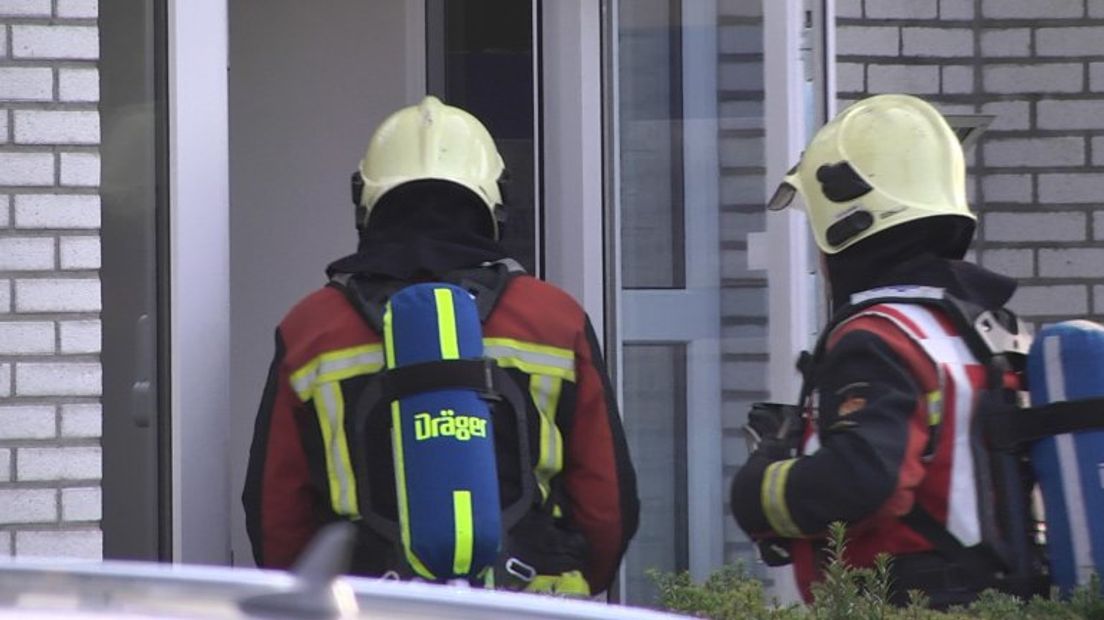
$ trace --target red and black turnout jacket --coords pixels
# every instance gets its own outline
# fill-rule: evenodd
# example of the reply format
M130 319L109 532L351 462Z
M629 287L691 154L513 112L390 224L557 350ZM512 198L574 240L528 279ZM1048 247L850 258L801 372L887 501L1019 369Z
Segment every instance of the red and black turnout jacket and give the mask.
M260 567L289 567L322 525L337 519L356 520L361 511L350 451L365 448L377 483L389 487L393 499L389 436L381 427L378 445L350 446L351 427L346 423L369 376L385 367L380 335L370 328L339 289L328 285L305 298L288 313L276 331L276 349L256 422L243 499L255 559ZM528 395L532 464L542 503L559 526L583 534L590 551L583 572L595 594L606 589L635 530L639 511L636 482L617 408L593 329L580 305L560 289L525 274L510 279L483 327L485 354L495 359ZM353 570L371 575L387 568L368 559Z
M901 520L918 504L967 548L982 540L979 498L987 497L977 486L971 424L987 381L985 367L973 356L947 315L937 308L913 303L881 303L867 307L835 326L826 337L825 352L808 375L805 437L797 458L773 461L757 450L733 479L731 508L741 528L754 539L788 538L796 579L807 601L812 583L819 580L820 550L828 524L840 520L848 525L847 561L857 566L871 566L876 556L884 552L896 557L932 551L933 545ZM940 287L987 308L1000 308L1011 296L1015 283L966 263L933 259L896 274L898 279L881 285Z

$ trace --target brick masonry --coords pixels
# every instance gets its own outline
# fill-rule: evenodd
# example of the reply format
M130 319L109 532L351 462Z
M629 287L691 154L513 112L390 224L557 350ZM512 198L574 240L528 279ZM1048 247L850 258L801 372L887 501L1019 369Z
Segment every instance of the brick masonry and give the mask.
M725 68L734 64L754 71L761 77L763 69L763 45L762 14L752 9L763 6L762 0L740 0L721 5L719 37L724 40L742 36L745 40L739 49L722 49L720 56L720 173L721 301L722 453L725 486L748 456L740 429L746 419L749 403L767 398L767 297L765 272L748 270L747 234L763 231L766 225L763 203L766 192L763 110L763 77L743 79ZM850 46L854 53L880 57L892 57L899 53L900 33L897 28L856 26L853 31L840 36L840 44ZM757 566L753 547L725 510L724 555L727 561L741 561L753 567ZM846 76L849 81L861 87L865 76L860 67Z
M0 0L0 555L58 555L93 559L102 556L101 513L101 409L102 373L100 358L100 139L97 0Z
M983 265L1021 280L1022 287L1011 306L1037 325L1069 318L1104 319L1104 161L1104 5L1095 0L939 0L852 0L838 16L839 32L877 32L876 41L839 46L839 98L843 104L874 93L903 92L921 95L947 111L994 114L998 116L972 154L971 176L979 181L973 205L980 218L975 254ZM898 54L886 54L882 42L895 39L902 41Z

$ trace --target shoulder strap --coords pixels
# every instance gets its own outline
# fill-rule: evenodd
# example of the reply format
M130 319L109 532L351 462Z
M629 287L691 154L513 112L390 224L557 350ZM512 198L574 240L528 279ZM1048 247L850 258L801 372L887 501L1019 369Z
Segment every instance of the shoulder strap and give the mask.
M992 448L1001 451L1014 451L1032 442L1048 437L1082 431L1104 429L1104 397L1080 400L1055 402L1050 404L1027 408L1008 409L990 412L986 420L986 432Z

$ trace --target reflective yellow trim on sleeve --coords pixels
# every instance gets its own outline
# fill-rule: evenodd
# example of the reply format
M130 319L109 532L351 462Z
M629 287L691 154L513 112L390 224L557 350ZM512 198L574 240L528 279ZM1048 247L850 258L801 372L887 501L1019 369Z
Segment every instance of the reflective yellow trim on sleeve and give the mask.
M563 470L563 438L556 421L556 414L562 390L563 380L558 377L533 374L530 378L530 395L540 415L539 440L539 456L534 472L543 500L547 500L551 491L551 480Z
M466 575L470 570L473 557L474 533L471 492L467 490L453 490L453 503L455 542L453 571L455 575Z
M290 384L301 401L306 403L314 394L316 385L320 383L340 381L351 377L378 372L383 366L384 361L381 343L377 343L326 352L316 357L290 374Z
M765 471L761 489L761 502L765 516L775 533L783 537L795 538L802 536L801 532L792 519L785 500L786 482L790 470L793 466L797 459L790 459L771 463Z
M323 440L331 505L337 514L353 518L359 517L359 508L354 471L352 467L344 423L345 417L345 404L339 383L333 382L320 384L316 388L314 398Z
M943 407L942 392L938 390L927 393L928 424L933 427L938 426L942 421Z
M544 374L572 382L576 382L575 357L573 350L505 338L483 338L485 356L495 359L498 365L505 368L516 368L530 374Z
M459 358L459 346L456 329L456 320L451 289L443 288L434 289L441 359L446 360Z
M377 373L383 366L382 344L369 344L323 353L293 372L288 379L301 402L313 402L322 438L330 504L335 513L351 518L359 518L359 502L357 494L355 473L353 469L345 428L346 405L340 382L352 377Z

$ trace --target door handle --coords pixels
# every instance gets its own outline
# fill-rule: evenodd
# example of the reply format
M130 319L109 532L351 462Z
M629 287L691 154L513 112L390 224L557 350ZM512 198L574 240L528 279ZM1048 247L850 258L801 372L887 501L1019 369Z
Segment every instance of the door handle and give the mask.
M150 377L153 372L153 366L154 352L152 348L153 343L152 322L148 314L142 314L136 322L135 345L135 356L134 381L131 388L131 418L135 425L141 428L149 428L156 413L155 395Z

